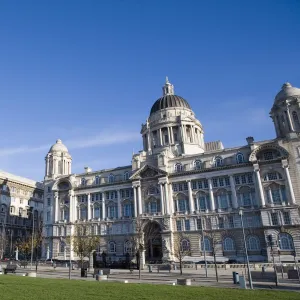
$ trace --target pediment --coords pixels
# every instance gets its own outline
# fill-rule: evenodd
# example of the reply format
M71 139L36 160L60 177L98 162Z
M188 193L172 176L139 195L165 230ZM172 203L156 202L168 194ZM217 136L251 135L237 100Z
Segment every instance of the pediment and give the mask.
M166 176L167 174L168 173L160 169L149 165L145 165L134 173L130 178L131 179L138 179L142 178L142 179L146 178L150 178L162 176Z

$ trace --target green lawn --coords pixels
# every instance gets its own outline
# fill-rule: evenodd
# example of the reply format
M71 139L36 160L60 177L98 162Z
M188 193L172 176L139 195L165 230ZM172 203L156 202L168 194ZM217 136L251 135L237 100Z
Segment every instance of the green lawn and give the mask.
M118 299L126 300L127 299L148 299L155 300L162 299L166 300L170 299L174 300L179 299L183 300L190 299L199 299L204 300L208 299L223 300L233 300L240 299L244 300L251 299L294 300L300 300L300 294L295 292L286 292L258 290L252 291L246 290L230 289L195 287L173 286L164 285L112 283L104 282L73 280L71 281L59 279L49 279L33 278L5 275L0 276L0 300L20 300L25 299L40 300L51 299L60 300L68 299L72 300L107 299L111 300Z

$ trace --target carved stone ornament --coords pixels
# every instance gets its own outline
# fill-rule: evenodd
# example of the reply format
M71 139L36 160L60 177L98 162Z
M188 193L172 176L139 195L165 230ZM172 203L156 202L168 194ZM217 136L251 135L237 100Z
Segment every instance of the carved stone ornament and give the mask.
M159 174L158 173L158 172L152 169L148 169L146 170L143 172L142 172L140 176L142 177L140 178L144 178L153 177Z
M169 230L170 228L170 219L169 218L166 218L162 219L162 229L165 230Z
M58 197L58 192L54 192L54 197Z

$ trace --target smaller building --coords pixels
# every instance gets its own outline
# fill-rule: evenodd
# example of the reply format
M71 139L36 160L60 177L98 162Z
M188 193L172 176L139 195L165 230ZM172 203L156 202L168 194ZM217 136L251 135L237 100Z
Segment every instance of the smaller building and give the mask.
M0 259L12 257L15 257L15 252L18 244L27 237L32 235L33 224L32 213L34 216L35 224L35 228L42 228L43 212L43 183L32 180L2 171L0 171Z

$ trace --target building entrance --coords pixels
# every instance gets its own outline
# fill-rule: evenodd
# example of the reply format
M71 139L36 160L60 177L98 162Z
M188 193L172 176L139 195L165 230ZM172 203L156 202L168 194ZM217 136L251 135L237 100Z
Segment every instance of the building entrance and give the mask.
M157 263L161 261L163 255L162 250L162 242L161 231L160 227L158 223L154 221L149 221L144 228L145 250L146 250L145 254L145 258L147 263Z

